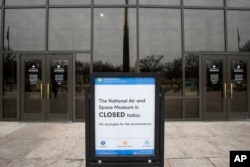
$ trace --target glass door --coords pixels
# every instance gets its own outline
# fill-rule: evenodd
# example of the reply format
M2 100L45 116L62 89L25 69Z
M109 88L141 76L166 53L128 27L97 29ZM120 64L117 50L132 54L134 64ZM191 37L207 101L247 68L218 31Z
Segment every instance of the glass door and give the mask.
M248 56L242 56L238 55L234 56L218 55L202 55L202 66L201 64L202 72L202 119L207 120L232 120L245 119L249 118L249 97L249 92L247 88L249 81L249 73L247 70L249 67L249 60Z
M46 85L47 89L47 96L46 100L47 102L48 120L57 121L67 121L72 120L73 102L73 78L72 55L67 55L61 54L59 55L47 55L47 73L48 75L46 77L47 81Z
M72 55L59 54L61 55L21 55L21 120L28 121L68 121L72 120L72 113L73 109L72 100L73 89L72 60Z
M21 58L21 120L28 121L28 120L35 121L44 121L46 117L45 110L45 98L44 100L45 94L44 90L45 86L45 56L43 55L22 55Z
M202 56L202 66L201 64L202 70L202 119L209 120L226 120L226 94L224 84L226 81L226 58L225 56L221 56L215 55L217 56Z
M227 62L228 68L227 70L228 72L227 90L228 94L228 115L229 119L245 119L250 118L249 115L249 101L250 99L247 97L250 97L249 90L248 86L250 82L249 81L250 77L249 76L249 66L250 60L249 56L228 56Z

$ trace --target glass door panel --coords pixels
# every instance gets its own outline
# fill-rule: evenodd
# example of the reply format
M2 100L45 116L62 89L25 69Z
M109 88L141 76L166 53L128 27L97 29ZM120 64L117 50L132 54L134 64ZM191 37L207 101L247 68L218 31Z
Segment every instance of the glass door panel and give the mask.
M72 120L72 109L73 99L72 101L73 96L72 95L73 89L72 84L73 86L72 63L72 55L48 55L47 58L47 65L49 66L48 70L47 83L47 104L48 118L49 120L58 121L65 121Z
M67 113L68 103L67 105L68 89L67 78L68 78L67 74L68 65L68 61L66 60L57 60L51 59L50 62L50 70L51 68L50 75L50 83L51 87L50 92L50 101L51 99L50 106L50 113Z
M229 79L228 84L229 88L228 90L230 93L228 100L229 110L229 119L239 118L246 119L248 115L248 99L249 95L248 88L248 72L247 67L249 62L249 58L248 57L238 56L230 56L228 59L228 63Z
M230 87L231 92L230 99L232 100L231 103L231 112L247 112L247 75L246 65L247 65L246 61L242 60L231 60L231 80Z
M206 74L207 82L206 94L207 98L207 112L210 113L223 112L223 96L222 98L223 90L223 82L222 84L223 78L222 74L223 66L223 60L206 60L206 70L207 76Z
M42 70L41 72L42 61L38 59L33 59L31 60L25 60L25 94L24 98L25 102L25 113L41 113L42 111L43 89L42 90L43 85L41 81L42 81Z
M22 85L21 94L22 94L21 103L22 112L21 113L21 119L26 120L45 120L44 105L44 56L33 55L31 56L26 55L22 55L21 74L21 87Z
M210 120L214 120L219 119L217 120L222 120L226 119L225 101L226 97L225 87L224 82L225 84L225 76L226 60L224 56L220 56L216 55L217 56L202 56L202 66L201 64L202 70L202 111L203 119Z
M72 113L73 109L72 105L73 101L72 97L73 92L72 73L73 73L72 66L72 55L21 55L21 120L28 121L67 121L72 120Z
M250 94L248 90L249 77L250 75L248 71L250 64L250 60L249 56L238 55L234 56L225 55L221 56L215 55L202 55L202 66L201 64L202 72L202 114L203 119L208 120L231 120L248 119L250 115L249 109L250 99L247 97L250 97Z
M90 79L90 55L88 54L82 54L78 53L77 55L76 53L75 66L75 116L75 120L79 120L83 121L85 118L85 108L86 104L85 103L85 92L87 88L88 90Z

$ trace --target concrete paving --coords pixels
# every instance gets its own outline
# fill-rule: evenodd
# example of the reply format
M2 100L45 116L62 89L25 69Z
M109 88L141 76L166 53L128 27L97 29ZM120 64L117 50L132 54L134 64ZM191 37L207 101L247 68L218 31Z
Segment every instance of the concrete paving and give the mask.
M38 123L16 122L0 122L0 167L42 167L46 166L53 167L85 167L85 123ZM229 167L229 150L250 150L250 121L244 121L240 122L165 122L165 152L164 167Z

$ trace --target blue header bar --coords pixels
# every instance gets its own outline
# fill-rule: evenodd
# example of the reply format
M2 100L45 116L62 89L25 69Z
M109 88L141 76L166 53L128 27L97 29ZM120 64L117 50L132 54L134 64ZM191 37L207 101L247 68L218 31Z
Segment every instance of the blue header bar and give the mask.
M97 156L104 155L135 155L139 156L142 155L140 156L147 155L153 155L155 154L155 150L153 149L143 149L139 150L96 150L95 152Z
M152 77L152 78L133 77L97 77L99 78L95 78L95 85L152 85L152 84L154 85L156 81L155 82L155 78Z

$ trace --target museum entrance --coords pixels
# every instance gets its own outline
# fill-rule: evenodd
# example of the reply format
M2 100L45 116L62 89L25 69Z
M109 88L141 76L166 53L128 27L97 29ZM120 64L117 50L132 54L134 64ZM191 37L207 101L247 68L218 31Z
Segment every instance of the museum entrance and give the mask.
M202 58L201 63L202 99L202 120L245 120L250 117L249 110L250 99L247 97L250 97L249 89L248 87L250 79L249 69L250 65L250 59L249 55L212 55L204 54L200 57Z
M71 54L54 54L52 55L21 55L21 79L20 77L21 85L21 101L20 105L21 109L21 120L26 121L68 121L72 120L73 86L73 62Z

